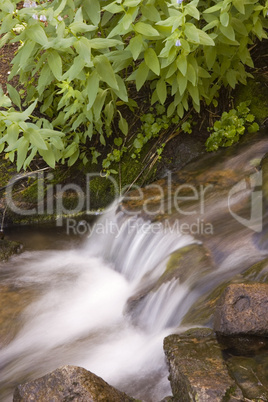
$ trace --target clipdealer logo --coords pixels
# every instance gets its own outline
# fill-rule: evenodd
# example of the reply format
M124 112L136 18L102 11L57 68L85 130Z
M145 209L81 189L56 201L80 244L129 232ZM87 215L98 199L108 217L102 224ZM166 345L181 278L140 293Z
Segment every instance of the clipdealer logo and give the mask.
M262 231L263 227L263 193L262 188L263 180L261 170L251 175L248 179L244 179L237 183L230 191L228 197L228 208L231 215L240 223L244 226L258 233ZM245 194L245 192L250 192L250 217L247 219L239 215L232 210L233 203L232 200L240 194Z

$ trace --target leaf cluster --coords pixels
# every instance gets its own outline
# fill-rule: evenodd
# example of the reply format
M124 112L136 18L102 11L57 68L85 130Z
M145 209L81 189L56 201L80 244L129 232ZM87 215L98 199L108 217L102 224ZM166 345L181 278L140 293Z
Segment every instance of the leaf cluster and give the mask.
M217 95L220 87L226 85L234 88L238 82L246 83L249 74L245 68L253 66L250 49L256 38L261 39L266 38L268 0L197 0L177 2L173 0L65 0L37 1L37 6L18 9L19 0L0 0L1 35L0 47L7 43L18 42L20 46L12 62L10 78L18 75L20 83L25 90L19 93L9 85L9 99L19 110L12 109L6 96L2 95L1 102L6 111L1 112L1 146L12 160L16 156L18 169L27 167L36 153L40 154L49 165L54 167L56 162L66 162L71 166L80 158L85 164L90 160L95 163L101 154L100 146L105 147L110 139L124 142L128 134L128 125L121 107L126 104L132 110L138 105L130 97L129 84L134 84L137 92L146 84L151 92L151 104L159 103L165 107L167 120L162 126L155 120L151 137L157 137L162 129L175 115L181 119L191 105L199 113L201 102L210 104ZM136 155L150 133L137 133L132 154ZM109 160L120 158L116 147L105 162L107 169ZM40 121L35 117L37 108L42 114ZM114 139L114 131L119 131Z
M216 121L211 129L212 132L206 142L206 147L207 151L216 151L220 147L228 147L235 143L237 143L246 130L249 132L255 132L259 130L259 126L255 121L255 116L250 113L250 109L248 108L250 101L240 103L238 107L222 114L221 119Z

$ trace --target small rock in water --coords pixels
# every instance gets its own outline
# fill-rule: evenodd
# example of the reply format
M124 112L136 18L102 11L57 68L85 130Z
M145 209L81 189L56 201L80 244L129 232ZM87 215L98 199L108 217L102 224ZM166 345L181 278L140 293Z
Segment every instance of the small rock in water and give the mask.
M135 400L111 386L101 378L83 368L74 366L64 366L42 377L27 383L17 386L14 393L13 402L20 402L37 401L41 402L54 401L93 402L97 402L101 401L106 402L131 402Z
M268 284L253 283L255 284L230 284L223 293L219 301L215 314L214 327L215 332L221 335L247 335L268 336Z

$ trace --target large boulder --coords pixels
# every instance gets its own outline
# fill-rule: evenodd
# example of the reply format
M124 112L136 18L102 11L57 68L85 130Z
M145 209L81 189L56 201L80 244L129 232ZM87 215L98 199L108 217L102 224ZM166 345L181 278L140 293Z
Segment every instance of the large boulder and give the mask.
M101 378L83 368L74 366L64 366L44 376L33 381L17 386L14 393L13 402L22 402L35 401L44 402L51 401L96 402L102 401L105 402L129 402L134 401L134 399L121 392L108 384Z
M176 334L166 337L164 341L164 350L167 357L170 371L170 380L174 398L174 401L181 402L191 402L195 401L202 402L210 402L235 401L242 400L243 396L241 391L233 380L229 375L227 367L222 355L221 349L212 330L206 328L198 329L195 328L179 335Z
M223 293L216 308L214 323L214 331L220 335L247 335L268 336L268 284L262 283L245 284L230 284Z

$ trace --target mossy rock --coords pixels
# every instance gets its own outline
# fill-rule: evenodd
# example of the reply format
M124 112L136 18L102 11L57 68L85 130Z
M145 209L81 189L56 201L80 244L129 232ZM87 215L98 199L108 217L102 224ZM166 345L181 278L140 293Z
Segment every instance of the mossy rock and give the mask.
M187 281L190 281L190 284L194 286L196 284L196 280L200 280L200 274L205 275L213 271L215 267L208 251L203 245L193 244L182 248L178 250L171 254L168 261L166 270L162 276L160 277L158 282L161 284L174 278L179 279L181 284Z
M247 85L240 85L235 92L235 108L242 102L246 101L251 100L250 106L249 107L251 112L255 117L256 121L260 124L263 124L268 117L268 77L264 75L256 75L254 79L248 79Z
M21 251L22 245L16 242L5 239L1 239L0 242L0 261L5 261L11 256L14 254L16 254Z

